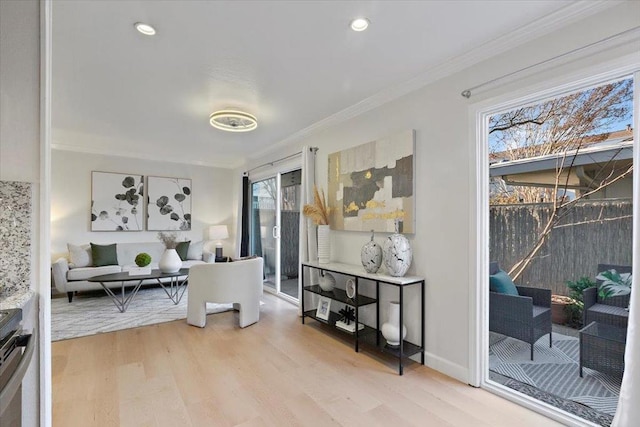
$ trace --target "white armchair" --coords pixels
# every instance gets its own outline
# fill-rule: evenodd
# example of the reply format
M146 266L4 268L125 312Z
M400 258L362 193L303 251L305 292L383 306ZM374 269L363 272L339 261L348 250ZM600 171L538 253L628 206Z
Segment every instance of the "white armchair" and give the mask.
M234 309L239 310L239 325L243 328L257 322L259 318L260 299L263 291L263 258L253 258L234 262L195 265L190 268L188 282L188 309L187 324L202 327L206 327L206 303L234 303Z

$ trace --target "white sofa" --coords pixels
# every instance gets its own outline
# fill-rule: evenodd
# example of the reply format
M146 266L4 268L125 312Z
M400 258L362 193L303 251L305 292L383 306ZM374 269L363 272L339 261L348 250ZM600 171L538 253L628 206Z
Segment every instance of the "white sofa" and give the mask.
M69 302L72 302L73 294L77 291L98 290L103 288L100 283L89 282L88 279L95 276L112 273L125 272L135 267L135 257L142 252L148 253L151 257L152 261L149 267L157 269L159 260L165 248L162 242L149 242L145 243L117 243L116 248L118 265L113 265L94 267L86 264L91 262L91 250L90 245L78 246L69 245L70 253L65 257L60 258L52 264L52 279L57 291L68 294ZM182 268L189 268L194 265L215 262L215 255L210 252L203 250L203 242L190 243L187 259L183 263ZM157 280L145 280L142 284L157 284ZM113 282L112 287L121 287L121 282ZM83 261L80 265L76 265L72 262L74 259ZM136 282L131 282L132 287ZM86 251L88 255L82 252Z

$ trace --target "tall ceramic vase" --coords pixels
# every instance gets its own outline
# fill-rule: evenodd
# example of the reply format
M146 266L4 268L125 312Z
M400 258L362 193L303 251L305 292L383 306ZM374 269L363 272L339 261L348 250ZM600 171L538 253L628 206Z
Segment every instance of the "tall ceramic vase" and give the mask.
M407 330L403 324L402 331L402 336L400 335L399 320L400 319L399 312L400 307L399 302L395 301L389 302L389 314L388 321L382 325L381 332L387 342L387 345L391 347L398 347L400 344L400 340L406 338Z
M389 275L396 277L401 277L405 275L411 265L412 259L412 251L409 240L401 234L396 233L387 238L383 246L383 262Z
M376 273L381 265L382 261L382 250L381 246L374 241L374 232L372 229L371 234L371 240L363 245L361 252L361 262L364 268L367 273Z
M158 265L161 272L166 273L174 273L179 271L182 266L182 261L179 256L175 249L166 249L162 255L159 261Z
M318 225L317 233L318 253L318 262L321 264L328 264L330 259L330 225Z

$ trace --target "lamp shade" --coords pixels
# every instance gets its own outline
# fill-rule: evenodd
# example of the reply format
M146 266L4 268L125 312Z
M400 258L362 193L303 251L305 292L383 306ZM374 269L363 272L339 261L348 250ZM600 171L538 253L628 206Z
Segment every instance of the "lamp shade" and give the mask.
M229 237L227 225L214 225L209 227L209 239L212 240L221 240L226 239Z

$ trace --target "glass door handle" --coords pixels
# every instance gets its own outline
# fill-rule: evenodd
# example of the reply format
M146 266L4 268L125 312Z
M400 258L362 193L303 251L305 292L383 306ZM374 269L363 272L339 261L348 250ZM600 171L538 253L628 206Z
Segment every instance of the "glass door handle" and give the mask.
M272 230L272 234L274 239L279 239L280 237L280 227L278 226L274 226Z

